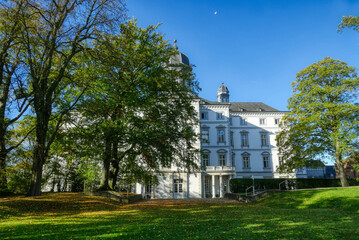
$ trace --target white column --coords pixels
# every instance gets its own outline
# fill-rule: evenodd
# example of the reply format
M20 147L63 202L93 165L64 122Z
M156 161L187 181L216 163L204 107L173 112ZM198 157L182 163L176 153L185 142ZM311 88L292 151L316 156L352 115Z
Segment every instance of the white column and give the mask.
M220 175L219 178L219 184L220 198L223 198L223 182L222 175Z
M212 175L212 198L215 198L216 197L215 188L215 175Z
M151 199L154 199L155 197L154 190L155 192L155 186L151 184Z
M175 198L175 194L174 190L175 192L174 187L174 173L172 173L172 180L171 184L172 188L172 197Z
M230 188L230 181L232 177L232 175L230 175L229 174L228 179L227 192L230 193L231 193Z
M202 198L206 198L205 182L205 176L206 175L202 174L202 192L201 190L202 194Z

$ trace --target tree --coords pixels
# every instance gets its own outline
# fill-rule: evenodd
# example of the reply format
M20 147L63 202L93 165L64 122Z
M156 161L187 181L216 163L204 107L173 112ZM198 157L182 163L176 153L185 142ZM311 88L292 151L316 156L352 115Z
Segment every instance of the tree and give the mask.
M93 39L102 32L112 32L124 17L125 8L120 0L61 0L45 1L25 0L25 6L28 12L23 12L21 24L23 25L22 38L24 42L25 59L29 70L29 84L34 94L33 103L33 108L36 118L36 123L35 127L36 135L34 150L33 175L29 195L36 196L41 194L41 183L43 166L48 158L50 147L55 138L57 133L61 126L64 117L76 104L80 98L81 94L72 99L71 104L61 104L61 100L67 92L71 92L70 86L77 85L73 73L73 58L80 53L87 47L86 43L89 39ZM49 127L49 121L57 121L54 128ZM36 22L36 27L31 23Z
M31 102L31 91L28 90L26 80L26 73L27 69L23 60L21 34L23 27L20 22L22 12L25 12L23 0L2 2L0 6L0 193L8 191L6 173L7 158L9 153L20 145L31 131L27 132L22 138L15 141L10 140L14 126L16 126L28 109Z
M130 21L126 24L121 24L119 35L102 35L100 40L96 41L86 64L89 77L98 77L84 97L79 109L81 116L75 123L83 126L79 136L84 136L81 141L86 152L94 158L101 156L103 165L103 174L101 182L101 189L114 188L120 172L127 177L134 177L138 180L149 181L161 167L168 167L173 164L191 169L196 169L194 144L196 137L193 127L195 120L195 110L191 104L198 90L198 85L191 70L191 66L175 63L171 64L171 59L178 54L175 48L166 42L163 35L157 32L157 26L150 26L146 28L139 28L136 22ZM73 131L79 131L75 127Z
M296 81L292 83L292 88L294 93L290 99L288 107L289 111L283 118L281 123L282 131L277 137L277 141L279 148L279 153L285 161L281 167L281 170L293 171L293 169L307 166L323 157L327 156L334 157L337 170L343 187L348 185L343 168L343 157L347 155L355 149L355 145L358 140L359 124L358 111L359 113L359 106L353 103L357 97L359 86L359 81L355 68L349 66L344 62L327 57L323 60L311 65L297 74Z

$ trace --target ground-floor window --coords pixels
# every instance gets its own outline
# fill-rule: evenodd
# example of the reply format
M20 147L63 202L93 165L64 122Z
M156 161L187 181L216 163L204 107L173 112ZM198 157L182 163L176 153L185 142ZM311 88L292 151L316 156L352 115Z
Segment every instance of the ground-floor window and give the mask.
M175 193L179 193L183 192L182 183L183 185L183 179L174 179L174 191Z
M206 193L210 193L210 179L205 179L205 189Z
M147 186L146 184L146 193L151 193L152 191L152 185L148 184Z

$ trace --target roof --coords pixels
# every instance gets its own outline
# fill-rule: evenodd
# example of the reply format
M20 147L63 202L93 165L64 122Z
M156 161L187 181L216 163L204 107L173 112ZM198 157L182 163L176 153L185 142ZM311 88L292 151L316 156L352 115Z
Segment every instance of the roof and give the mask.
M222 84L219 88L217 92L218 93L227 93L228 95L229 91L228 89L222 82Z
M201 100L201 104L207 105L205 104L212 105L230 105L230 111L235 112L240 112L244 111L251 112L258 112L262 111L273 112L281 112L280 110L276 109L265 104L261 102L233 102L229 103L223 102L215 102L200 98Z

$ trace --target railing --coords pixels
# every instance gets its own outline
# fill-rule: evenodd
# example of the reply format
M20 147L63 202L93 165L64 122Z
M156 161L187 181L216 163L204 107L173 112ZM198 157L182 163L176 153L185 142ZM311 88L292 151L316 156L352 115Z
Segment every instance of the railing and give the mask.
M229 166L206 166L205 169L207 171L235 171L235 167Z
M246 196L248 196L248 190L252 188L252 194L255 195L255 191L254 186L251 186L247 188L246 191Z
M281 185L284 184L285 184L285 189L288 189L288 180L285 180L279 183L279 190L281 190Z

